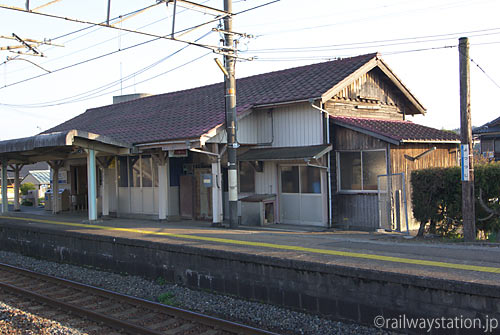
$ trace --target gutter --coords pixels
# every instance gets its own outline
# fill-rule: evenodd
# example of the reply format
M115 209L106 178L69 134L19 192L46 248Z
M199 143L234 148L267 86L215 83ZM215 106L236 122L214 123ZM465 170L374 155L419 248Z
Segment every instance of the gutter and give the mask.
M299 103L303 102L305 103L313 101L320 99L322 98L320 97L316 98L302 99L299 100L282 102L272 103L258 105L254 105L254 108L265 108L275 106L285 105Z
M327 171L328 195L328 225L330 229L333 225L332 194L331 166L331 151L332 150L328 151L327 162L326 173ZM311 106L321 112L326 114L327 125L326 129L327 137L328 144L333 147L330 138L330 128L329 119L330 121L329 115L330 115L328 111L322 108L324 102L321 102L321 98L318 98L321 107L314 105L314 100L311 99L307 101L310 102ZM326 167L315 166L317 165L310 165L308 161L307 164L308 166L324 168Z

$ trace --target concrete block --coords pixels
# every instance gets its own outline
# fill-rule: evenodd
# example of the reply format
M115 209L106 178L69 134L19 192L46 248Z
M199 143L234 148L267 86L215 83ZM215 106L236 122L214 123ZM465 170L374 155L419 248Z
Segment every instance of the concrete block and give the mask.
M283 305L283 292L281 289L277 288L269 288L269 302L273 304L279 305Z
M259 301L264 302L268 302L269 297L268 294L268 289L266 286L258 285L254 285L254 298Z
M224 293L224 280L218 277L214 277L211 281L211 289L220 293Z
M193 271L191 271L187 270L185 274L186 281L186 285L192 288L197 288L199 287L198 282L198 273Z
M300 294L301 308L310 312L318 312L318 298L307 294L302 293Z
M284 290L284 305L290 307L298 309L301 308L300 299L299 293L295 291L288 290Z
M359 314L360 322L364 324L369 324L373 325L375 317L383 314L382 312L382 308L380 307L361 303L359 305Z
M204 275L199 275L199 288L202 289L206 290L210 290L212 287L211 281L212 281L210 276Z
M231 295L235 295L235 297L238 293L237 279L225 279L224 282L224 292Z
M338 315L342 318L350 320L359 321L359 304L357 303L352 302L344 300L338 300Z
M318 305L319 311L321 314L333 316L337 316L338 309L337 308L337 301L334 299L325 298L319 297L318 300Z
M246 299L252 299L254 298L253 289L253 285L250 284L245 282L239 281L238 284L238 290L239 296L240 296Z

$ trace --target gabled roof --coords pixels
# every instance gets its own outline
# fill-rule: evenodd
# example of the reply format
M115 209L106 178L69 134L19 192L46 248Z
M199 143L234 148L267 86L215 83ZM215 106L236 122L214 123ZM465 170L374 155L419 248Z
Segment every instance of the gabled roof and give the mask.
M45 132L46 133L78 129L110 137L117 140L134 144L148 143L168 140L197 138L223 124L225 118L224 97L224 84L220 83L191 89L147 97L131 101L90 109L84 113ZM382 66L384 72L389 71L375 53L331 61L252 76L237 80L237 111L242 112L255 107L273 105L292 102L326 99L352 81L359 73L371 70L374 66ZM394 75L390 76L396 86L404 90L404 95L412 96ZM423 107L414 99L416 110L424 111Z
M475 129L473 129L472 133L480 135L484 134L495 133L500 133L500 117L499 117Z
M331 117L334 123L340 126L369 135L390 143L398 145L406 143L460 143L459 136L453 132L440 130L413 123L409 121L371 119L365 118L341 117Z
M31 170L33 171L29 171L29 174L38 181L39 184L50 184L50 170Z

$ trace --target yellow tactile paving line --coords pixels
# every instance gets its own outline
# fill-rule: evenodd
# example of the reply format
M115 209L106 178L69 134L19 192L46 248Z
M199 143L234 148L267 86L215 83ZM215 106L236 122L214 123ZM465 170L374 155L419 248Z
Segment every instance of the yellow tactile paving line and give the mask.
M0 219L6 219L44 223L84 228L91 228L112 231L133 232L133 233L153 235L173 237L183 239L199 241L215 242L229 244L247 246L253 246L283 250L300 251L321 254L348 257L383 261L408 264L430 266L435 267L493 273L500 273L500 268L443 262L388 256L351 252L312 248L288 245L259 242L243 241L230 239L190 235L159 232L137 229L113 227L109 227L97 225L65 222L27 218L0 216Z

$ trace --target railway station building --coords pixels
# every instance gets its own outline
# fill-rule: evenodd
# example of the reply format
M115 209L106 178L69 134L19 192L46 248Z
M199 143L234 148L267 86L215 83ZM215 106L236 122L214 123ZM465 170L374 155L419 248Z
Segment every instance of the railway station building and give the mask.
M454 134L415 124L406 119L410 116L426 113L424 107L377 54L358 56L237 79L239 214L243 225L260 225L278 223L361 229L412 229L410 171L419 168L456 165L458 137ZM55 213L64 210L87 211L91 222L101 216L136 217L158 219L206 219L218 224L228 217L228 200L224 84L220 83L186 90L157 95L138 95L122 96L113 104L92 109L38 135L0 142L1 169L47 160L52 170L52 192L68 198L66 202L53 201L50 209ZM3 212L8 210L3 201Z

